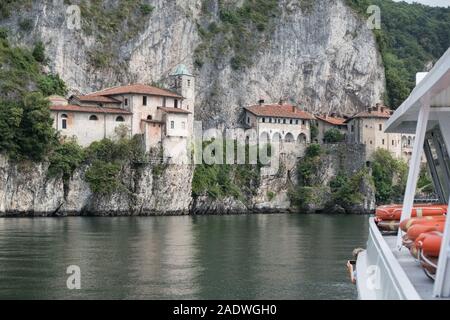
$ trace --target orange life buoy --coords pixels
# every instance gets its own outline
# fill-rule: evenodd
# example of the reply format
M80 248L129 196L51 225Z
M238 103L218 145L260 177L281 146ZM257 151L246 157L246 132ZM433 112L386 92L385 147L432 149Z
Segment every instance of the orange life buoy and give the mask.
M415 241L421 234L433 231L436 231L443 232L444 230L445 223L441 222L433 222L431 223L421 224L417 224L410 227L407 232L407 236L409 240Z
M441 222L441 221L445 222L447 216L443 215L439 215L441 216L430 216L422 217L418 218L418 217L406 219L404 220L400 223L400 227L402 231L407 232L410 227L417 224L422 224L430 221L437 222Z
M421 234L416 240L415 242L415 246L417 249L422 250L425 255L434 258L439 257L440 250L442 242L443 234L442 232L434 231L433 232L429 232Z
M437 216L447 214L447 205L433 205L429 204L425 205L420 205L418 204L413 207L411 214L412 217ZM376 213L376 218L383 220L400 220L402 213L402 205L393 205L391 206L381 206L377 208Z

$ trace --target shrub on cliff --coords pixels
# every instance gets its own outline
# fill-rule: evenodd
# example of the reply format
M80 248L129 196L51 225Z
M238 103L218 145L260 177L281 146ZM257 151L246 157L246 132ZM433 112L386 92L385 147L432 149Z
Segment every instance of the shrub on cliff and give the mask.
M206 195L214 199L218 199L226 197L232 197L236 199L245 200L246 196L255 192L255 185L258 184L259 177L260 163L254 165L250 164L226 164L226 144L224 141L223 146L223 164L208 164L204 163L195 166L195 169L192 184L192 193L193 197L203 196ZM248 157L250 150L248 143L245 147L246 153L246 162L248 162ZM214 141L208 141L203 143L203 149L210 145ZM236 156L237 143L233 142L235 154Z
M360 204L363 201L364 197L360 190L361 184L363 183L363 179L367 179L372 184L372 180L367 170L368 169L362 169L355 174L351 176L346 175L345 173L341 172L335 177L330 182L330 187L332 195L332 200L334 204L337 204L344 208L348 208L354 205Z
M136 162L140 162L145 161L145 151L138 135L131 138L123 138L116 141L108 139L104 139L100 141L93 142L85 151L85 160L91 165L86 172L85 178L91 188L92 192L103 195L107 195L121 188L126 188L122 183L120 173L126 165L131 165Z
M327 143L336 143L343 142L345 139L345 135L339 130L335 128L331 128L333 129L327 130L324 134L324 142Z
M302 186L311 187L315 185L315 180L317 172L321 165L321 156L323 152L322 147L318 144L312 144L307 147L304 158L302 158L298 165L297 169L299 184Z
M72 140L67 142L59 144L52 152L49 157L50 164L48 170L48 176L53 177L61 175L66 183L70 178L73 173L81 164L85 160L84 154L84 150L76 141Z

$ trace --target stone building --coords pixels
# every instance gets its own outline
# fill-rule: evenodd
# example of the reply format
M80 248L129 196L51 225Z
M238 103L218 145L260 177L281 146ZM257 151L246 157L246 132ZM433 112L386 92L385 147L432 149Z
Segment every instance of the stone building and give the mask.
M375 107L371 107L364 111L356 114L345 121L348 127L348 136L347 143L366 144L366 154L367 160L370 160L373 153L378 149L384 149L389 151L395 158L402 158L402 135L395 133L385 133L385 124L390 117L393 111L386 107L378 103Z
M320 114L315 116L318 130L318 134L315 142L324 143L324 137L326 132L332 129L336 129L340 131L346 138L348 129L345 121L346 119L334 115Z
M186 150L192 133L195 98L195 79L184 66L179 66L170 77L172 90L168 90L143 84L134 84L110 88L85 95L73 96L68 99L55 96L49 97L51 104L50 108L54 122L54 126L62 136L75 138L81 146L88 146L93 142L106 138L115 139L118 135L118 128L126 132L129 136L142 135L146 150L153 148L163 147L165 156L169 158L175 157Z
M277 104L264 104L264 100L260 100L259 104L243 108L245 111L245 123L246 127L255 129L259 138L265 141L280 141L284 144L305 144L310 142L310 135L311 123L314 119L313 115L300 109L294 105L286 104L281 101Z

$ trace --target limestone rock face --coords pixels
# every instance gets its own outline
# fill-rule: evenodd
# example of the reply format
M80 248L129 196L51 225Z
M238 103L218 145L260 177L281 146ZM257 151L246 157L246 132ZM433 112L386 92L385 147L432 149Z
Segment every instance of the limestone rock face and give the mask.
M194 69L195 51L202 43L197 23L220 21L218 0L210 0L209 14L202 12L202 0L153 0L154 11L149 15L130 18L140 21L136 30L122 28L119 32L100 36L95 31L89 34L85 15L81 17L81 30L69 29L66 0L35 1L7 19L0 21L0 26L5 27L10 31L10 39L17 44L32 46L36 40L42 40L46 47L50 71L59 73L73 92L85 93L108 86L137 82L149 83L165 81L172 70L180 63L187 65L197 76L196 118L203 121L206 127L221 125L229 128L239 122L242 107L254 103L261 97L267 101L276 102L282 97L305 108L316 111L335 111L343 113L352 113L380 100L384 91L384 71L372 32L365 27L365 23L341 0L315 0L307 9L298 0L279 0L279 14L273 18L274 28L264 34L263 40L249 58L252 64L237 71L231 68L230 61L235 54L231 50L224 52L220 63L206 60L201 67ZM31 19L32 30L24 32L20 27L20 21ZM104 0L104 8L112 8L117 5L118 0ZM243 1L229 0L237 6L242 5ZM103 65L97 66L95 60L106 60Z
M39 214L44 213L48 215L54 214L64 202L63 180L47 179L47 166L44 164L23 163L17 164L13 164L0 154L0 215L11 214Z
M153 174L154 167L145 165L137 168L126 167L122 175L122 182L125 188L108 196L94 195L83 177L87 168L83 166L76 170L66 187L67 192L64 196L64 185L61 178L51 179L47 177L48 164L21 163L17 164L10 161L0 154L0 216L47 216L90 215L100 216L113 215L147 215L188 214L191 201L191 186L193 169L189 166L168 165L159 176Z

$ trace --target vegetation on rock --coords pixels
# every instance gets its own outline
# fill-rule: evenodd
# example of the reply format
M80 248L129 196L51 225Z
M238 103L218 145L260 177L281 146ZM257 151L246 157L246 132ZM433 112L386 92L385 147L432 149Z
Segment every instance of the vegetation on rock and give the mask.
M371 165L372 169L372 177L373 175L376 191L376 199L378 204L388 203L397 199L404 194L407 178L408 169L407 165L404 161L394 158L389 151L383 149L379 149L373 152Z
M339 130L335 128L331 128L333 129L327 130L324 134L324 142L327 143L336 143L343 142L345 139L345 134L344 134Z
M207 195L214 199L221 199L227 197L231 197L244 201L248 195L253 195L259 182L260 163L256 164L226 164L226 143L223 144L223 164L206 164L204 161L200 166L196 164L192 184L192 193L193 197ZM203 149L214 142L214 141L203 142ZM251 147L246 144L246 156L247 158ZM237 150L237 143L234 143L235 151Z
M67 91L64 83L56 74L45 74L42 66L38 60L45 61L45 55L43 45L38 43L33 51L20 47L11 46L8 40L6 31L1 29L0 34L0 142L0 152L6 153L15 158L26 158L39 161L45 158L56 142L56 133L52 126L53 122L50 115L49 102L45 97L54 94L64 95Z
M256 51L259 45L267 36L273 26L272 22L273 18L277 17L280 11L277 0L244 0L241 5L232 4L219 1L219 21L214 20L211 13L214 9L214 5L215 1L209 0L203 0L202 9L204 21L198 24L198 28L202 41L196 50L195 62L198 67L202 66L205 60L210 60L215 63L219 63L226 52L232 52L232 58L228 62L235 71L244 68L252 63L252 56Z
M425 6L417 3L411 4L404 2L395 2L391 0L346 0L347 4L360 14L367 18L367 8L372 5L378 6L381 10L381 29L373 30L383 59L385 69L387 94L384 103L395 109L404 101L415 86L415 76L417 72L427 71L429 65L441 57L450 45L450 8L434 7Z

